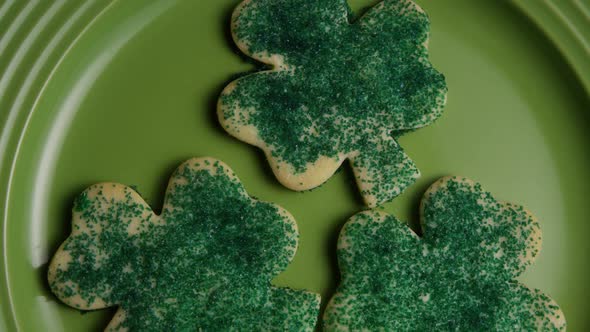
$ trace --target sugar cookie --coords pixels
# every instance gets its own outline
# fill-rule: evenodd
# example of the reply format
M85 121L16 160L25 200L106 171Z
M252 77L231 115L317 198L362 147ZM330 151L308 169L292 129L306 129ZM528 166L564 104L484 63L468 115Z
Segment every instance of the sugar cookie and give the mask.
M527 210L520 206L497 201L478 184L464 178L448 177L437 181L425 194L421 207L421 220L424 234L421 238L393 216L374 211L357 214L343 227L338 244L338 257L342 280L324 315L325 331L358 330L411 331L565 331L565 318L557 304L541 291L528 288L515 280L533 261L540 251L541 233L538 222Z
M91 186L76 199L73 210L72 233L55 254L49 268L48 279L52 290L61 301L75 308L89 311L119 305L118 312L107 327L107 331L264 330L313 330L319 309L319 296L311 293L272 286L270 280L287 267L295 253L298 240L297 226L292 216L279 206L250 198L233 172L222 162L209 158L188 160L176 170L170 179L161 215L156 215L133 189L119 184L105 183Z
M384 0L352 23L352 13L345 0L245 0L235 9L232 21L232 33L236 44L248 56L270 66L271 70L261 71L241 78L228 85L219 99L218 116L223 128L232 135L263 150L277 179L285 186L294 190L310 190L327 181L346 159L350 160L359 189L367 205L376 206L397 196L419 176L419 171L396 141L399 136L430 124L441 115L446 99L446 84L443 75L436 71L428 60L427 46L429 27L429 18L416 4L408 0Z

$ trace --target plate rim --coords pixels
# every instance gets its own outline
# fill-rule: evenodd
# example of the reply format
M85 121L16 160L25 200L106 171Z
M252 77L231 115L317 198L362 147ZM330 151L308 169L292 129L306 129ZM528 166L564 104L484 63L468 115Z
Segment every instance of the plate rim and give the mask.
M571 67L588 95L590 95L590 60L590 34L585 34L581 31L590 31L590 2L585 3L580 0L541 0L536 2L524 0L511 0L512 3L524 14L532 20L533 22L556 47L566 60L568 65Z

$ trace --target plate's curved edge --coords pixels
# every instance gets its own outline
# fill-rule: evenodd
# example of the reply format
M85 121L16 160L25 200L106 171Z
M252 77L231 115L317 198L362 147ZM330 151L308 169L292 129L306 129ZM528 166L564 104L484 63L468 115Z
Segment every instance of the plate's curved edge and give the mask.
M18 331L18 323L13 311L13 303L10 292L6 254L6 228L8 216L8 207L9 193L15 158L18 153L18 146L34 105L23 105L23 99L37 100L42 93L47 83L64 58L80 38L117 0L89 0L81 2L10 1L0 4L0 22L4 23L5 29L0 37L0 47L8 51L0 53L0 60L7 65L6 72L0 76L0 104L6 112L0 115L0 267L0 303L5 305L0 306L0 331ZM36 59L27 63L22 59Z
M563 55L578 77L588 95L590 95L590 55L590 35L584 32L590 31L590 2L585 2L581 0L541 0L537 1L525 0L512 0L512 2L538 26L556 46Z

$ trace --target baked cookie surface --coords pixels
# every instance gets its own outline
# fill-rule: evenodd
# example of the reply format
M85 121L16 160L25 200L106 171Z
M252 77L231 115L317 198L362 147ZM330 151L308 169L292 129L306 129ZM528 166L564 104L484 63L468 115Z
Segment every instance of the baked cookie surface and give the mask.
M541 232L536 218L521 206L498 201L478 184L465 178L447 177L436 182L425 194L421 206L421 219L424 235L420 238L408 227L391 215L375 211L362 212L349 220L341 232L338 244L338 259L342 280L324 315L324 326L327 331L351 330L422 331L565 331L565 318L558 305L541 291L528 288L515 280L533 261L540 251Z
M446 99L446 84L443 75L436 71L428 60L427 46L429 27L429 18L416 4L408 0L385 0L369 10L357 20L353 20L352 13L345 0L245 0L235 9L232 21L232 33L236 44L246 55L269 66L269 70L257 72L230 83L223 92L218 102L218 117L225 130L232 135L263 150L278 180L287 187L296 190L312 189L327 181L346 159L350 160L360 191L367 205L376 206L397 196L419 176L419 171L397 142L399 136L430 124L441 115Z
M170 180L161 214L157 216L133 189L119 184L105 183L91 186L76 199L73 210L72 233L61 246L51 261L48 274L50 287L60 300L74 308L92 310L115 306L120 307L106 330L135 331L306 330L313 331L319 310L319 296L311 293L272 286L269 280L285 269L295 254L298 240L297 226L292 216L279 206L250 198L233 172L222 162L209 158L187 160L174 172Z

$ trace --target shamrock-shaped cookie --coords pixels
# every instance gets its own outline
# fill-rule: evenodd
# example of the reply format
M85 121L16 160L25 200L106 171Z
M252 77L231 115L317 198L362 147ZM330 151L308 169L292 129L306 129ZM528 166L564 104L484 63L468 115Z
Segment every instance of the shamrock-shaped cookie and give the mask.
M52 290L63 302L78 309L91 310L120 306L106 330L151 331L219 331L313 330L319 309L319 296L311 293L272 286L269 281L287 266L295 253L298 239L297 227L292 216L279 206L250 198L232 171L222 162L208 158L188 160L176 170L170 180L161 214L157 216L133 189L119 184L105 183L91 186L76 199L73 210L72 233L61 246L50 264L48 278Z
M429 62L427 49L429 22L427 15L410 0L384 0L355 21L346 0L245 0L235 9L232 21L232 33L237 46L247 55L269 66L267 70L248 75L229 84L221 95L218 106L218 116L223 127L232 135L263 150L278 180L290 189L303 190L314 188L328 180L346 158L350 160L359 188L367 205L374 206L390 200L419 178L419 171L395 140L403 134L428 125L440 116L446 99L446 84L443 75L436 71Z
M557 304L541 291L528 288L515 280L533 261L540 251L541 234L538 222L527 210L520 206L497 201L478 184L464 178L448 177L437 181L425 194L421 207L421 219L424 235L420 238L405 225L392 216L376 211L357 214L343 227L338 244L338 257L342 280L337 292L330 302L324 315L324 324L327 331L375 331L565 331L565 318Z

